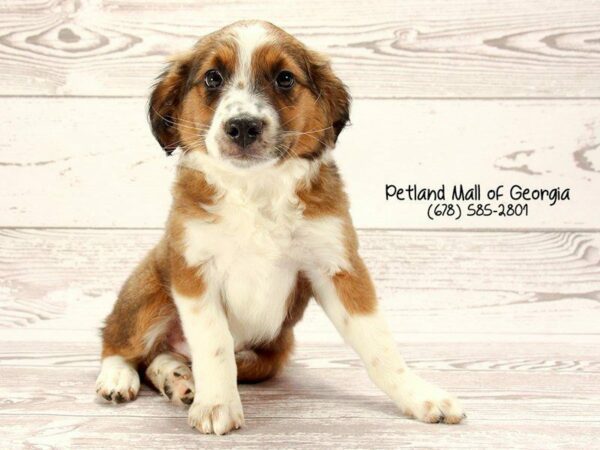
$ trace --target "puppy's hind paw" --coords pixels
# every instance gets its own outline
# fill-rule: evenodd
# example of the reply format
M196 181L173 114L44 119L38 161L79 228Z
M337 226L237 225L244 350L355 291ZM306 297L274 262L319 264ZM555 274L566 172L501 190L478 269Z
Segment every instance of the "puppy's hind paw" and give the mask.
M195 389L193 375L191 369L183 359L171 353L163 353L154 359L146 371L146 375L158 390L166 397L176 404L191 405L194 399L195 393Z
M99 398L108 402L119 403L130 401L135 399L140 389L140 378L135 368L120 356L111 356L103 359L101 371L96 381L96 393Z

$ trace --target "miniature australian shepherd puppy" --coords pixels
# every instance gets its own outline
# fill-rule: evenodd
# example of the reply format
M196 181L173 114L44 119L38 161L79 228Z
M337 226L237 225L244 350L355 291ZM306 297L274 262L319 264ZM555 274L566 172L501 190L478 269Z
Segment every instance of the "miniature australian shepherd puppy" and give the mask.
M177 56L160 78L150 98L149 115L154 135L168 155L178 147L182 150L173 192L173 202L164 235L125 283L103 330L102 364L96 387L99 397L114 402L132 401L140 390L140 372L164 395L177 404L189 405L188 423L203 433L224 434L245 424L237 383L262 381L275 375L288 360L293 346L293 326L300 320L309 299L313 296L348 344L358 353L374 383L393 400L402 413L428 423L459 423L465 416L456 398L419 377L406 366L379 309L373 284L360 255L343 184L330 152L349 118L350 97L344 85L333 73L328 60L269 22L237 22L201 39L190 52Z

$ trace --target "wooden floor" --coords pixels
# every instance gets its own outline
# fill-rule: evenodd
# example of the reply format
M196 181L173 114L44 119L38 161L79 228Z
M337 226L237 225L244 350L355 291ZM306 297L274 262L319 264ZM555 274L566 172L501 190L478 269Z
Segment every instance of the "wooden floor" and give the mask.
M133 265L160 235L160 230L5 229L0 232L0 429L0 448L378 448L423 447L448 448L599 448L600 436L600 233L526 233L360 231L362 251L374 276L383 305L401 349L409 364L429 379L456 393L465 403L469 419L460 426L426 425L400 416L392 403L371 384L357 357L342 342L317 306L312 304L298 330L298 347L292 363L279 378L257 385L240 388L247 421L245 429L224 437L204 436L186 426L186 409L174 406L146 387L134 403L116 406L100 404L94 401L94 383L99 367L98 326L114 300L117 289Z

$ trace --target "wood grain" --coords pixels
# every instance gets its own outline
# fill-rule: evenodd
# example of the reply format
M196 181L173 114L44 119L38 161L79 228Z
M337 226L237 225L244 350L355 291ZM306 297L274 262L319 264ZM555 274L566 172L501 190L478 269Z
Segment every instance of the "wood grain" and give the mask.
M195 433L186 425L186 409L173 406L145 386L136 402L116 407L95 402L93 393L100 346L97 330L113 302L120 284L138 260L159 238L160 230L126 229L0 229L0 448L158 448L317 448L440 448L595 448L598 443L600 404L600 309L600 233L566 232L416 232L384 230L360 230L362 251L379 291L382 307L408 364L429 379L461 396L470 417L461 427L427 426L402 417L391 402L371 384L356 355L346 346L314 302L297 328L297 348L291 363L278 378L262 384L240 388L247 421L246 429L220 439Z
M538 373L505 371L499 372L467 371L453 372L418 370L423 376L445 387L460 396L468 410L477 411L474 416L481 420L511 421L524 420L551 423L574 423L592 420L600 407L600 374L583 374L544 372ZM269 418L290 420L359 418L381 420L402 419L395 406L372 384L363 368L351 357L354 364L336 369L305 368L293 363L279 377L256 386L241 386L240 391L246 415L252 419ZM28 416L46 415L69 416L75 410L83 416L109 417L117 413L123 417L185 417L186 409L172 406L149 387L141 392L139 400L122 408L96 401L94 385L99 368L88 369L19 367L15 368L0 368L3 379L10 380L0 388L0 398L11 403L9 410L0 415L15 415ZM577 410L576 405L586 402L590 408ZM556 409L553 415L547 415L549 403ZM446 347L445 351L452 351L452 347Z
M472 341L460 343L436 342L398 342L403 355L412 368L434 373L443 372L529 373L600 374L600 351L593 341L585 343L564 342L559 344L544 342L524 342L519 345L513 345L507 353L507 343L482 342ZM23 341L16 347L12 342L0 341L0 367L7 368L69 369L76 373L76 368L97 370L99 366L100 341L97 337L77 342L62 341L58 336L51 340L44 340L42 335L39 340ZM356 355L344 344L332 342L309 342L305 333L298 333L298 344L294 352L291 375L299 368L303 370L319 370L360 368L361 364Z
M137 2L133 1L57 1L27 0L0 2L0 23L4 31L0 44L0 95L146 96L149 87L169 54L190 47L198 37L238 19L259 18L277 23L311 46L331 55L336 69L350 87L355 98L524 97L600 97L600 57L599 30L600 4L592 0L561 2L550 0L527 2L516 0L494 3L484 0L441 2L437 0L379 1L376 8L358 2L334 1L272 2L237 1L208 4L190 0Z
M95 417L33 416L34 421L26 422L23 417L2 417L0 422L6 430L0 440L11 448L146 448L177 449L182 448L245 449L284 448L288 449L341 448L356 449L439 448L541 448L548 449L571 448L595 448L599 444L595 434L599 431L596 423L587 422L549 426L545 423L509 421L494 423L486 421L455 427L424 425L401 419L386 420L358 419L308 419L300 421L298 430L291 431L289 420L260 419L247 421L246 429L224 437L202 436L190 429L180 417L138 418L105 417L99 420Z
M600 101L505 101L499 102L425 100L421 101L359 100L354 103L352 126L343 132L334 153L347 183L355 224L363 228L546 228L597 228L600 223L600 209L592 207L600 196ZM6 180L0 202L0 226L162 227L170 202L170 185L178 158L166 158L151 136L146 119L146 99L27 99L11 99L0 112L0 178ZM404 186L415 183L422 187L482 184L482 189L518 184L530 188L571 188L571 200L551 206L544 202L531 202L528 217L465 217L459 221L449 218L427 219L427 202L404 202L385 199L385 184Z
M421 338L459 339L465 333L537 333L562 335L568 341L580 333L598 337L600 318L600 235L596 233L500 233L412 232L373 230L361 230L359 234L362 254L372 273L383 306L394 330L404 335L417 335ZM72 230L0 229L0 309L0 325L7 327L35 327L37 334L44 329L58 333L79 330L95 339L99 322L109 311L121 284L144 254L159 240L160 230ZM337 336L317 306L313 304L299 330L308 339L319 343ZM544 320L531 320L539 316Z
M314 446L317 439L325 440L329 445L374 448L367 439L373 439L379 430L384 447L413 446L416 438L421 446L424 440L434 445L498 447L501 436L507 442L528 446L522 435L533 436L548 449L559 443L574 445L596 442L598 429L596 417L600 407L599 374L560 373L535 369L516 372L510 368L482 372L473 370L447 371L439 365L436 371L419 370L424 375L459 394L469 410L469 420L460 427L427 427L400 416L393 405L371 384L355 357L342 348L325 348L321 345L308 354L300 346L296 360L279 378L254 386L242 386L241 395L247 419L246 429L223 439L230 445L248 445L248 439L260 439L263 446ZM133 403L116 407L93 402L93 382L98 369L53 366L49 367L0 367L0 373L7 382L0 387L0 398L6 407L0 412L0 424L7 426L18 419L21 427L2 438L22 439L39 444L72 445L135 446L142 445L142 437L151 438L153 447L162 442L185 446L189 439L196 438L196 445L209 445L213 438L193 434L185 424L185 409L173 406L149 389L143 388L139 398ZM544 354L569 354L568 347L528 346L519 351ZM480 358L485 362L507 348L479 346ZM439 349L442 353L457 352L456 347L442 344ZM330 354L315 361L314 357L324 350ZM113 423L112 431L97 426ZM292 439L287 441L279 435L285 431ZM354 424L347 429L343 424ZM117 415L120 425L114 423ZM427 347L420 352L428 353Z

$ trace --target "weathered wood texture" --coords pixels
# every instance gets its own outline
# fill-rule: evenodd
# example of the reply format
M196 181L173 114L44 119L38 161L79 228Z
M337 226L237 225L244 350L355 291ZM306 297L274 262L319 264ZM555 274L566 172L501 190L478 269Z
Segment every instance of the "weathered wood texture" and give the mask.
M597 228L600 224L600 209L593 207L600 196L600 101L503 101L499 102L419 100L407 101L383 100L357 100L354 106L351 126L342 133L335 154L347 183L357 227L400 228ZM0 198L0 226L162 227L170 202L170 185L178 158L167 159L152 137L146 120L145 99L20 99L7 100L0 112L0 179L5 180ZM550 207L547 202L531 202L528 217L465 217L459 221L444 217L432 222L426 216L428 202L402 202L384 199L386 182L402 186L415 183L422 187L438 187L443 183L482 184L483 189L514 184L535 188L571 188L571 200Z
M159 230L2 229L0 239L0 448L379 448L596 448L600 443L600 329L600 233L497 233L360 231L361 249L376 283L383 308L408 364L429 378L461 396L470 416L463 426L428 426L399 416L394 406L371 384L355 354L343 344L318 307L312 303L297 330L298 345L292 363L279 378L263 384L240 388L248 424L245 429L222 438L198 435L185 424L186 409L174 407L146 387L136 402L116 407L95 403L93 389L98 368L99 340L97 332L103 317L110 309L119 286L137 261L159 239Z
M445 339L454 334L493 332L497 333L594 334L600 332L600 233L438 233L389 231L360 231L361 251L373 275L382 303L387 309L394 330L404 334L443 334ZM159 240L160 230L0 230L1 272L0 297L0 324L6 327L34 326L43 329L53 324L52 329L87 330L92 333L98 318L107 313L121 284L144 254ZM310 319L303 322L303 332L317 343L332 335L333 329L316 307L309 310ZM77 323L71 322L69 311L79 316ZM544 320L530 320L537 315L543 316Z
M5 382L0 385L0 397L3 402L0 424L7 428L0 438L4 449L18 445L45 445L57 448L91 446L110 448L208 447L265 448L396 448L400 447L471 448L592 448L598 444L600 397L600 373L597 365L581 371L581 362L569 358L598 357L596 348L589 346L535 344L485 345L471 343L402 346L409 362L425 376L460 394L469 412L468 422L458 427L423 425L399 416L395 408L371 383L354 355L345 347L299 344L294 360L281 376L266 383L240 388L248 424L245 429L222 438L203 436L188 428L185 421L186 409L173 406L146 387L134 403L118 406L98 404L93 398L93 385L97 370L97 345L53 343L50 356L41 356L39 349L47 343L39 342L34 345L8 349L13 361L6 361L6 346L0 347L0 374Z
M202 2L194 0L160 1L87 0L67 1L15 0L0 2L0 25L3 31L0 43L0 95L39 95L144 96L169 54L190 47L198 37L238 19L261 18L280 25L308 44L331 55L335 67L357 98L468 97L599 97L600 43L600 3L594 0L559 2L551 0L535 1L440 0L379 1L375 4L337 0L325 4L316 0L297 2Z

